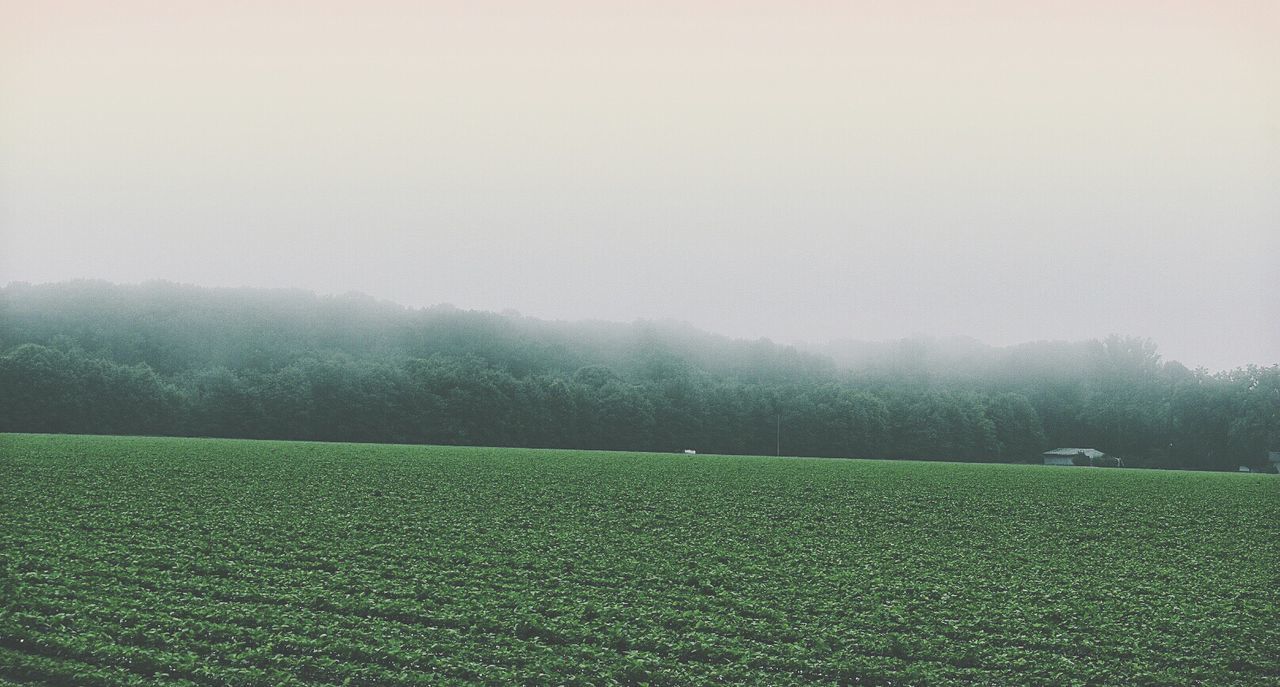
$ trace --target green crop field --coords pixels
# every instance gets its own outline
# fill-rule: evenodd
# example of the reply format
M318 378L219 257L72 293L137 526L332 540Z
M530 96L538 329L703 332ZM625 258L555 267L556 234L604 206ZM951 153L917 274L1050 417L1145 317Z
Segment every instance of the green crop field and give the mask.
M1280 685L1280 479L1275 476L987 465L180 439L3 435L0 439L0 684L403 685L436 684L835 684Z

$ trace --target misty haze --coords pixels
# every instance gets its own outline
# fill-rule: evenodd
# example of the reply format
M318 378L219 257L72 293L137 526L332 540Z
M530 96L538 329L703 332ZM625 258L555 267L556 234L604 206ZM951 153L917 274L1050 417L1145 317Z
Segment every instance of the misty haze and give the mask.
M1280 672L1280 296L1280 6L1270 0L1131 4L666 2L232 2L0 3L0 685L1273 685Z
M433 3L430 8L335 6L312 13L122 2L60 10L12 2L0 34L0 225L0 278L37 283L80 278L357 291L416 307L440 304L566 320L678 319L724 335L784 342L966 335L994 345L1126 335L1153 339L1168 358L1216 370L1280 360L1280 139L1274 4L1246 2L1119 11L932 7L915 11L884 5L800 9L750 1L731 12L700 2L638 10L563 1L538 10L488 3Z

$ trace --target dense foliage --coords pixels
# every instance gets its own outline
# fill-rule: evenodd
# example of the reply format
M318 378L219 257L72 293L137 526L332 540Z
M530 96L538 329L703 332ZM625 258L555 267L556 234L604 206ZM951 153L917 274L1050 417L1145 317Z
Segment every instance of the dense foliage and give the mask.
M76 685L519 684L1273 685L1280 672L1276 532L1280 516L1280 483L1275 476L1161 471L1060 469L1038 466L702 456L183 439L6 435L0 443L0 679Z
M322 297L299 291L208 289L162 283L134 286L75 282L40 286L10 284L0 297L0 431L139 434L670 451L693 448L706 452L1023 462L1055 446L1088 446L1125 457L1127 464L1222 469L1266 463L1266 451L1280 449L1280 367L1253 367L1215 374L1161 361L1150 341L1120 337L1080 343L1039 343L1001 349L960 341L911 340L889 344L835 344L806 351L767 342L732 340L673 323L565 323L440 307L414 310L360 296Z

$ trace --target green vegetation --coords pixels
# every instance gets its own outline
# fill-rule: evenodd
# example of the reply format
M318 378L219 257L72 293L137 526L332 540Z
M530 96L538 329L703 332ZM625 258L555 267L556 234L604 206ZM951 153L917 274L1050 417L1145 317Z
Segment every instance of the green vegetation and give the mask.
M15 683L264 685L287 684L907 684L1274 685L1280 671L1279 478L1263 475L1045 467L184 439L3 435L0 443L0 677Z
M1151 341L1115 336L1104 341L1039 343L996 350L973 342L913 340L878 345L836 344L806 352L768 341L733 341L673 323L561 323L448 308L410 309L358 296L320 297L305 292L187 287L163 283L132 286L74 282L39 286L11 284L0 293L0 431L194 436L654 451L696 450L713 453L794 455L1022 462L1056 446L1091 446L1124 458L1127 465L1235 470L1239 465L1264 466L1268 450L1280 450L1280 366L1244 368L1215 375L1160 360Z

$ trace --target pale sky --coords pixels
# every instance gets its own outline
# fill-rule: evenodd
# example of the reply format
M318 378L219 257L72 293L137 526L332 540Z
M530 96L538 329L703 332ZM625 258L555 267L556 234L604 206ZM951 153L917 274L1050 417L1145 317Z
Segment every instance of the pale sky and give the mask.
M1280 362L1280 40L1280 3L1273 0L1006 2L483 2L0 1L0 283L95 278L126 282L160 279L214 286L300 287L333 294L353 290L417 307L441 303L555 319L675 318L723 334L784 342L966 335L997 345L1122 334L1152 337L1166 358L1213 369Z

